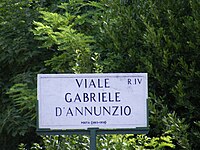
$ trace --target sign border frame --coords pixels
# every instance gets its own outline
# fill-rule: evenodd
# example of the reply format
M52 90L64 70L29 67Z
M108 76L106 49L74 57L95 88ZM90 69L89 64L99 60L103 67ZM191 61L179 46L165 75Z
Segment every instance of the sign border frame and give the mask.
M149 74L145 73L147 78L147 98L146 102L147 116L147 127L126 128L122 128L104 129L95 128L79 129L66 129L64 130L60 129L56 130L56 129L45 128L43 129L39 128L39 108L38 91L38 84L37 87L37 96L36 113L36 132L40 135L77 135L90 135L91 129L95 129L97 135L108 134L148 134L149 130L149 115L148 98L148 75ZM104 74L125 74L123 73L101 73ZM89 74L86 73L84 74L81 75L91 75L92 73ZM139 73L126 73L129 74L141 74ZM53 74L47 74L50 75L55 75ZM69 74L72 75L77 75L75 74ZM38 78L37 79L37 85L38 83ZM93 73L96 75L97 75L97 73ZM38 77L38 73L37 76Z

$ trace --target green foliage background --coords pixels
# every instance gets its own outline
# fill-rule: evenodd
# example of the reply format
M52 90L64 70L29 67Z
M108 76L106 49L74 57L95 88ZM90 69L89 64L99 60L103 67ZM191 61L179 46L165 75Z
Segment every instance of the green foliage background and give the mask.
M0 5L0 96L0 141L1 149L89 149L89 140L87 136L38 136L35 131L36 111L36 75L39 73L93 73L116 72L147 72L149 77L149 88L150 130L148 136L140 135L112 135L98 136L98 149L200 149L200 139L200 69L199 65L200 31L200 2L197 0L176 0L178 1L166 0L161 1L155 0L106 0L94 1L72 0L67 1L23 0L19 2L14 0L1 0Z

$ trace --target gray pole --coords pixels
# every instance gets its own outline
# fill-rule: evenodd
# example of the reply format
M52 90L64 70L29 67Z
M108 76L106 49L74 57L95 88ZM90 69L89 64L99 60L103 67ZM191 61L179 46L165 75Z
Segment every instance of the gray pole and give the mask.
M90 150L96 150L96 130L99 128L92 128L88 129L90 130Z

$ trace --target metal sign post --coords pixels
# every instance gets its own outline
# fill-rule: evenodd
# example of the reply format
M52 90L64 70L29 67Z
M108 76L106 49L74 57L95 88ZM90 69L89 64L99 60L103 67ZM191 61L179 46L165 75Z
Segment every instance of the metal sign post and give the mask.
M88 129L90 132L90 150L96 150L96 131L99 129L97 128L92 128Z

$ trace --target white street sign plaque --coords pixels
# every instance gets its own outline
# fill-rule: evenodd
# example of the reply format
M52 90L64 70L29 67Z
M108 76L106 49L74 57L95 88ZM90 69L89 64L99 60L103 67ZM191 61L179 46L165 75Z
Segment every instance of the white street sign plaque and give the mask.
M120 129L142 127L147 127L148 123L147 118L147 106L148 88L147 73L111 73L107 74L38 74L38 125L39 129L63 130L68 129L86 129L90 128L111 129Z

